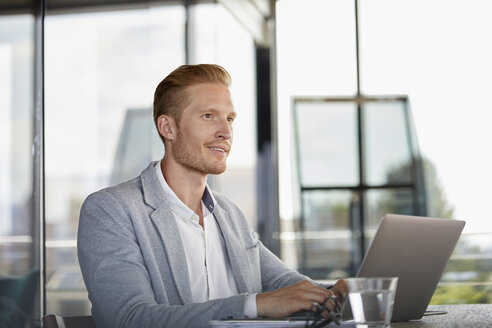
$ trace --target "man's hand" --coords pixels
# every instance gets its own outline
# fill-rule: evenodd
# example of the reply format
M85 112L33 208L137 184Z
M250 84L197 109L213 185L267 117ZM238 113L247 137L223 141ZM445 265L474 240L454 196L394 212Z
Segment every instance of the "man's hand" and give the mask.
M348 287L346 281L342 279L341 279L336 282L336 283L330 290L333 292L336 297L341 309L341 307L344 303L348 295Z
M345 281L339 280L332 289L326 289L316 286L309 281L305 281L283 288L276 290L258 294L256 299L257 303L258 316L274 318L282 318L303 310L310 310L314 302L321 304L325 301L327 297L334 295L342 302L347 293L348 289Z

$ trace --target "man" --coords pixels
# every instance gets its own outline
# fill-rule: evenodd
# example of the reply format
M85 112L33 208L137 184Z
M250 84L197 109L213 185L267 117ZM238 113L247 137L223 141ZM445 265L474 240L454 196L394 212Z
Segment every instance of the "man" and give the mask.
M99 327L207 327L210 320L223 318L266 317L279 318L310 309L313 303L321 303L332 294L341 299L347 291L344 281L338 282L331 290L315 284L306 277L287 267L257 240L240 210L227 198L210 190L206 184L207 174L219 174L225 171L227 158L232 146L232 126L236 116L229 92L230 76L222 67L215 65L184 65L175 70L158 85L154 99L154 121L165 148L164 158L159 162L152 163L135 179L94 193L87 198L81 210L78 237L78 249L79 261L92 305L93 318Z

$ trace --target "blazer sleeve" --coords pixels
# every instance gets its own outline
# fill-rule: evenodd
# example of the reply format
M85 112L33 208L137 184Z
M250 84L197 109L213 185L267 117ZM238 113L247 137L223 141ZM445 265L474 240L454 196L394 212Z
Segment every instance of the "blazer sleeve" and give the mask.
M93 194L87 198L81 209L78 236L78 252L79 262L92 306L92 313L97 327L208 327L209 320L220 319L230 317L240 318L244 317L244 310L247 294L234 295L228 298L209 301L202 303L193 303L182 305L158 304L155 298L149 274L146 268L132 224L130 216L112 194L104 190Z
M260 242L258 244L260 255L260 263L262 279L262 289L264 292L289 286L302 281L307 280L320 287L325 288L331 287L331 285L322 284L314 281L308 277L290 268L284 263L274 254Z

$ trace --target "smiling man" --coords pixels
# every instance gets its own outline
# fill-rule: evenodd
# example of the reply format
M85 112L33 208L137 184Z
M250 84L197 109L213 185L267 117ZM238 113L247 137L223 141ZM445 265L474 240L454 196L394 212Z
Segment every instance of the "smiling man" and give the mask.
M94 193L87 198L81 210L78 237L78 249L79 261L92 305L92 315L98 327L207 327L210 320L227 318L264 317L279 318L310 309L313 303L321 303L332 294L341 299L347 291L344 281L340 281L331 289L319 285L286 266L257 240L241 211L224 196L212 191L206 184L208 174L219 174L225 171L227 158L232 146L233 125L236 115L229 92L230 76L222 67L215 65L184 65L175 70L158 85L154 98L154 121L165 148L165 155L161 161L152 163L135 179Z

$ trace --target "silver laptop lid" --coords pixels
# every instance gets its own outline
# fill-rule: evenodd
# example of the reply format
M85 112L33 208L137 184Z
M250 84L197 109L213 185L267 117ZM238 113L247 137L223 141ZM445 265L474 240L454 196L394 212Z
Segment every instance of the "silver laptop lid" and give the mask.
M357 276L362 277L390 277L395 276L399 277L395 300L392 321L405 321L413 319L419 319L423 316L448 261L465 225L464 221L390 214L386 214L383 218L362 263Z

